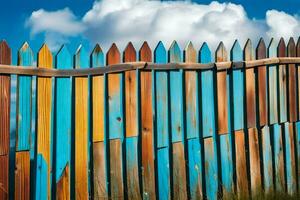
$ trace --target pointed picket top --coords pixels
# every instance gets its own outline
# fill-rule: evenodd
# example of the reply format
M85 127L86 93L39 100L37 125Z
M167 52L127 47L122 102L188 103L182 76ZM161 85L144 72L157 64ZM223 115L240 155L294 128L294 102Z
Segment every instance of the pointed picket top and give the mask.
M121 58L119 49L118 48L114 42L108 51L106 55L106 61L107 65L111 65L120 63Z
M211 50L209 48L208 44L205 42L204 42L201 47L199 53L199 62L202 63L210 63L212 60L211 54Z
M43 44L39 51L38 50L37 63L37 67L46 68L52 68L53 66L53 58L52 54L50 50L46 44Z
M160 41L157 45L154 51L154 62L159 64L163 64L167 63L167 56L166 52L167 53L165 48L162 42Z
M87 52L82 44L80 44L76 51L75 56L75 68L89 68L89 57Z
M256 59L261 59L266 58L266 46L264 41L263 38L260 38L259 42L256 49Z
M219 42L221 43L219 44L215 53L215 58L216 62L223 62L228 60L228 56L227 51L225 47L223 42Z
M286 55L286 47L285 42L283 38L281 38L278 45L277 49L278 53L278 55L277 53L278 57L285 57Z
M295 42L292 36L289 40L287 47L287 56L290 57L296 57L296 47Z
M32 50L27 42L24 42L20 49L19 48L18 55L18 65L25 66L23 67L28 66L32 66L34 59L33 51Z
M189 63L196 63L197 61L197 53L191 41L190 41L185 48L184 53L184 62Z
M133 42L129 42L126 47L123 54L123 61L126 62L135 62L136 60L136 51L132 43Z
M296 51L297 54L297 57L300 57L300 37L299 37L297 42L296 49L297 53Z
M7 64L7 65L11 64L11 50L9 46L5 40L2 40L0 43L0 64Z
M139 61L148 62L152 62L152 52L147 42L145 40L141 47L139 51Z
M168 56L170 64L171 63L181 62L182 60L181 51L179 46L177 42L175 41L173 41L168 51Z
M268 49L268 56L269 58L273 57L277 57L277 48L276 43L274 39L275 38L272 38L269 44Z
M242 61L243 59L243 52L241 47L238 41L239 40L235 40L235 41L231 49L230 53L230 57L231 61Z
M244 47L244 53L243 57L244 55L244 60L247 61L254 60L255 58L253 47L252 43L250 39L249 38L246 42L245 46Z
M90 58L91 56L91 67L103 67L104 65L104 55L102 50L99 44L96 44L92 52Z
M73 68L72 61L72 56L69 51L66 45L62 45L62 46L58 52L57 51L56 58L56 68L59 69L71 69Z

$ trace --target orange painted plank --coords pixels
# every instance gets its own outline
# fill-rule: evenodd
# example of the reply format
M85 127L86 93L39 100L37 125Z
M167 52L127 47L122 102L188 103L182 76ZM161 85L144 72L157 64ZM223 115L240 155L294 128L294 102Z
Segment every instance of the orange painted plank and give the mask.
M136 70L131 70L133 71L129 71L125 72L125 103L126 123L126 137L138 136L137 127L137 81ZM123 60L125 62L135 62L136 60L136 51L131 42L130 41L124 51Z
M228 133L229 129L228 125L229 121L229 111L228 104L229 106L228 97L228 93L229 93L227 85L227 72L226 70L224 71L218 71L217 74L217 105L218 117L217 121L218 127L218 131L217 129L218 134L224 134ZM215 58L216 56L216 62L220 62L227 61L228 57L227 52L223 43L221 42L218 47L216 51Z
M69 190L70 180L69 182L70 172L69 165L66 165L66 166L59 181L56 186L56 199L61 200L66 200L70 199L70 194Z
M8 188L9 178L9 167L8 169L9 163L9 159L8 155L0 155L0 164L1 168L0 173L0 199L4 199L2 200L8 199L9 192Z
M236 159L236 170L237 186L237 190L238 196L243 197L247 197L249 196L248 189L247 169L246 159L245 140L245 135L243 130L238 130L240 131L235 131L235 147L236 153L235 151Z
M30 198L30 152L28 151L23 151L19 152L16 152L16 159L15 178L15 199L18 200L26 200Z
M37 78L37 154L42 156L45 161L47 165L47 179L48 187L46 196L51 197L50 187L51 175L51 134L51 122L52 100L52 78L44 78L39 77L41 78ZM39 67L52 68L53 62L52 54L46 44L44 44L38 53L38 59L37 66ZM44 186L38 186L41 187L46 187Z
M154 160L153 125L153 107L152 103L153 99L152 88L152 72L146 71L141 71L140 78L141 108L141 115L142 145L141 149L142 153L142 173L143 193L144 197L152 200L156 199L155 184L155 177ZM152 53L150 48L146 42L144 42L139 52L140 61L148 62L152 62Z

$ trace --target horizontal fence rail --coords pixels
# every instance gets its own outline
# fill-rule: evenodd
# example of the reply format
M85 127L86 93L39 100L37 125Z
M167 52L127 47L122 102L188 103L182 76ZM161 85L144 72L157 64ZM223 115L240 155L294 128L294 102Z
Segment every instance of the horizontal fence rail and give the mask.
M242 50L237 40L229 52L221 41L214 54L215 60L206 42L197 51L190 41L183 51L174 40L168 51L160 41L153 52L145 41L138 52L130 42L122 53L114 43L105 55L100 46L96 45L90 55L81 45L73 56L64 44L54 57L47 45L43 45L37 55L36 68L34 64L34 54L28 43L24 43L18 52L18 62L15 67L11 62L11 50L5 40L0 43L0 199L203 199L259 198L275 192L284 193L296 197L300 189L300 40L296 43L292 37L286 45L282 38L278 44L272 39L267 47L262 38L255 49L249 39Z

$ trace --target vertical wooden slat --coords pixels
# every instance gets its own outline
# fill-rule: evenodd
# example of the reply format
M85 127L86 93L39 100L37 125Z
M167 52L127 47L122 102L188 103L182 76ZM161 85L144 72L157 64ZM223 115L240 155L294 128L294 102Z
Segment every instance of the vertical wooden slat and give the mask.
M89 196L88 174L89 150L89 140L88 119L89 111L88 106L89 108L88 101L88 77L76 77L75 80L75 195L80 198L87 199ZM89 68L89 57L86 51L82 45L80 45L76 52L74 59L75 61L75 68Z
M71 150L72 132L71 134L72 118L72 85L71 78L56 78L55 81L55 127L54 133L55 135L54 139L55 145L55 166L56 194L56 199L70 199L70 188ZM73 69L72 57L68 50L64 44L59 51L56 56L56 69Z
M38 199L46 198L50 199L51 195L50 189L51 187L51 180L52 174L51 170L52 166L51 157L52 153L51 152L52 147L51 143L52 137L51 128L52 120L51 122L52 104L52 78L44 77L38 77L37 80L37 153L36 184L35 188L36 194L35 198ZM46 44L44 44L39 51L38 54L37 66L39 67L52 68L53 66L52 54Z
M281 123L286 122L287 120L287 78L286 65L279 65L278 73L279 89L279 115L280 115L279 119ZM283 38L281 38L278 45L277 50L277 56L280 57L285 57L286 55L286 48L285 43Z
M257 68L257 76L258 92L257 90L258 98L258 105L259 121L259 125L262 126L266 125L268 122L268 115L267 96L267 77L266 66L259 66L261 67ZM256 59L262 59L266 58L266 46L264 40L261 38L256 49Z
M188 166L187 164L189 175L189 184L188 184L190 199L196 199L203 198L202 169L202 164L201 149L199 135L200 135L199 130L200 121L199 120L199 108L198 79L198 71L185 71L185 97L186 105L185 103L186 117L186 131L187 139L186 146L188 154ZM197 63L197 53L193 46L193 45L190 41L184 51L184 61L187 63Z
M262 189L261 174L261 170L260 163L261 163L259 151L259 139L258 132L256 128L250 128L249 130L248 128L249 147L249 152L250 172L251 192L252 196L260 195L259 194Z
M215 88L214 78L215 72L213 68L209 70L201 70L201 108L202 112L201 119L202 132L203 136L211 136L203 139L204 151L204 162L205 184L206 188L205 189L206 195L208 199L217 199L218 195L218 170L217 155L216 136L217 134L215 125L216 125L215 92L214 88ZM200 47L199 56L199 63L210 63L212 59L211 56L211 52L206 42ZM203 170L202 167L196 170ZM201 173L201 171L197 173Z
M138 106L137 104L138 100L137 95L137 87L138 81L137 70L134 70L125 72L125 112L126 130L125 128L126 134L126 161L127 195L128 199L141 199L139 183L138 150L138 122L137 117L138 109L137 111ZM136 62L136 51L131 42L129 42L123 53L123 62Z
M184 135L183 112L183 70L171 70L170 73L170 105L171 123L172 145L172 152L173 150L172 156L173 160L172 164L173 164L172 168L173 176L173 196L177 196L178 199L187 199L186 182L185 155L184 154ZM175 40L170 47L168 54L169 58L169 62L172 63L182 62L182 57L180 48Z
M294 129L294 124L292 123L288 123L288 122L284 124L285 130L284 137L285 135L284 141L285 139L285 155L286 177L287 193L291 195L295 195L297 191L296 174L296 169L295 150L295 145L294 140L295 142Z
M297 90L298 88L297 93L297 112L298 120L300 120L300 65L296 65L297 81ZM299 57L300 57L300 38L299 36L296 46L296 56ZM299 189L300 187L300 182L299 184ZM298 168L300 168L299 166ZM299 170L300 172L300 169ZM299 179L300 181L300 178Z
M263 168L264 178L263 176L264 184L264 189L267 194L273 190L273 175L272 158L272 154L270 136L270 131L268 126L264 126L261 130L262 149L263 164Z
M154 115L153 108L154 108L153 104L154 98L153 88L153 84L154 78L153 80L152 72L146 71L140 71L140 90L141 98L140 96L141 101L140 105L141 105L140 109L141 115L141 130L142 144L141 148L142 154L142 172L143 194L143 198L152 200L156 199L155 183L155 179L156 173L154 167L154 141L153 143L154 135L154 129L153 124L154 126L153 115ZM139 51L139 60L145 62L152 62L152 53L150 48L145 41Z
M245 70L246 88L246 107L247 128L254 128L256 125L256 97L255 93L256 93L255 81L256 77L255 70L254 68L249 68ZM246 61L250 61L255 59L255 56L251 40L249 39L248 39L245 45L244 50L244 60Z
M169 108L168 104L169 100L168 92L169 94L168 84L168 71L156 71L155 74L155 88L156 98L155 96L156 102L156 134L157 142L156 140L157 162L157 176L158 186L157 184L158 191L158 195L157 193L159 199L171 199L170 178L170 169L169 164L170 166L169 155ZM162 42L159 42L154 51L154 62L158 64L163 64L167 63L167 55L166 50Z
M93 176L94 195L93 193L95 199L108 199L107 169L107 158L106 154L107 148L106 142L107 143L105 135L105 131L106 127L105 126L106 122L105 113L105 79L104 75L100 76L94 76L92 79L92 91L93 125ZM104 67L104 55L102 50L99 44L96 45L92 52L90 57L91 61L91 67Z
M296 98L297 94L296 81L296 65L294 64L291 64L287 65L287 71L288 79L287 84L288 90L287 88L288 94L287 96L288 100L288 118L289 122L296 122L297 120L297 102ZM291 37L288 43L287 48L287 56L290 57L296 57L296 47L294 39Z
M277 76L278 78L277 72L278 66L276 65L270 65L272 66L268 66L268 74L269 94L269 123L271 124L278 123L278 83ZM277 57L277 47L275 42L272 38L268 47L268 58Z
M295 125L295 130L296 130L295 134L296 140L295 138L296 144L296 148L297 148L296 152L297 152L296 158L297 162L297 168L298 166L297 170L298 170L296 175L298 180L297 179L298 183L298 192L300 188L300 122L296 122Z
M123 100L122 83L123 79L123 75L119 73L120 74L108 74L108 114L109 138L110 172L110 188L111 198L117 198L122 199L124 198L123 175L123 167L122 155L123 153L122 148L123 128ZM107 65L111 65L119 63L121 59L119 50L115 44L113 44L107 53L106 58Z
M17 167L15 178L15 199L26 199L30 193L30 178L28 177L24 178L24 174L30 176L30 173L26 171L30 169L30 157L31 156L27 157L27 151L29 155L31 143L35 141L31 136L31 121L32 123L31 115L32 103L31 105L32 91L32 78L29 76L19 76L17 82L17 89L18 97L17 101L18 107L17 113L16 148L16 169ZM18 53L18 65L26 67L27 66L32 66L33 62L33 53L26 41L22 46Z

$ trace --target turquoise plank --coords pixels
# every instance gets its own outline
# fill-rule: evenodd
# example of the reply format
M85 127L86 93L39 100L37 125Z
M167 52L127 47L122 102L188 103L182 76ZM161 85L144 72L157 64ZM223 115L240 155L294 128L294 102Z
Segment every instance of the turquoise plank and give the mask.
M292 126L294 125L287 122L284 124L285 132L284 130L285 149L285 158L286 180L287 190L288 194L292 195L296 194L297 190L296 179L296 175L295 170L296 166L294 161L295 157L292 156L296 155L291 151L295 151L295 149L293 148L295 145L291 143L294 143L294 131L292 130L290 130L290 126Z
M201 145L199 139L200 138L193 138L187 140L188 152L188 160L189 184L191 199L198 199L202 198L203 185L202 182L202 166L201 149Z
M47 193L48 187L47 174L48 168L47 164L43 157L43 155L39 154L37 156L37 171L36 182L35 195L35 199L38 200L46 200L49 198L47 197L48 191Z
M183 141L184 137L183 130L184 132L183 115L183 107L184 109L183 102L183 71L181 70L171 70L170 73L170 104L171 124L172 142L174 142ZM175 63L182 62L182 53L176 41L174 41L171 46L168 52L169 58L169 62L171 63Z
M164 147L157 150L157 161L158 167L157 165L158 175L158 199L163 200L167 200L171 198L170 195L170 181L169 156L169 147Z
M278 123L278 102L277 98L278 96L277 71L278 67L275 65L271 65L267 67L269 75L268 74L269 80L268 79L269 86L269 121L270 124ZM268 47L268 57L271 58L273 57L277 57L277 47L275 42L274 39L272 39Z
M96 44L95 48L94 48L92 53L91 56L91 67L103 67L104 65L104 55L102 50L99 44Z
M16 139L17 143L16 146L16 150L19 151L30 150L31 143L34 142L34 138L31 138L31 111L32 105L31 101L32 91L32 76L18 76L17 90L18 96L17 104L18 112L17 110L18 116L18 121L16 135ZM25 42L20 49L18 53L18 65L25 67L33 65L33 53L27 42Z
M168 82L168 72L164 71L157 71L155 72L156 84L156 108L157 122L156 126L157 138L157 147L164 147L168 146L169 142L169 110L168 103L169 99L168 94L169 87ZM154 62L158 64L163 64L167 63L167 56L165 48L162 42L159 42L154 52Z
M56 185L60 180L66 167L66 166L70 166L71 160L71 143L72 109L72 83L71 78L56 78L55 102L55 128L54 132L55 136L55 147L56 147L55 151L56 165L55 169ZM56 55L56 69L73 69L72 57L65 45L63 45Z
M205 175L206 191L206 195L209 200L219 199L218 198L218 168L216 140L212 137L208 138L204 138L204 156L205 162L204 167L205 165Z
M232 87L233 91L232 91L233 111L233 130L239 130L244 128L244 73L243 69L234 69L233 67L232 76ZM237 40L236 40L231 50L231 61L242 61L243 59L243 52Z
M268 126L264 126L262 129L261 136L262 134L262 149L263 159L264 183L264 187L266 192L268 192L272 190L273 188L273 178L272 171L273 173L272 160L272 154L270 138L270 133L269 128Z
M201 97L202 119L202 131L203 137L207 137L212 136L216 133L215 126L215 105L214 84L214 71L215 70L211 69L209 70L205 70L201 71ZM199 54L199 62L202 63L210 63L211 61L211 52L207 44L205 43L204 43L201 48Z
M221 158L221 164L222 178L222 182L223 190L224 194L229 194L233 193L234 186L233 177L233 166L232 153L231 134L221 134L219 140L220 138L220 146L221 152L220 150Z
M276 191L283 192L284 192L284 181L285 183L284 176L284 168L283 149L281 125L277 124L277 123L272 126L273 132L273 141L272 141L274 160L274 168L275 174L274 178Z

